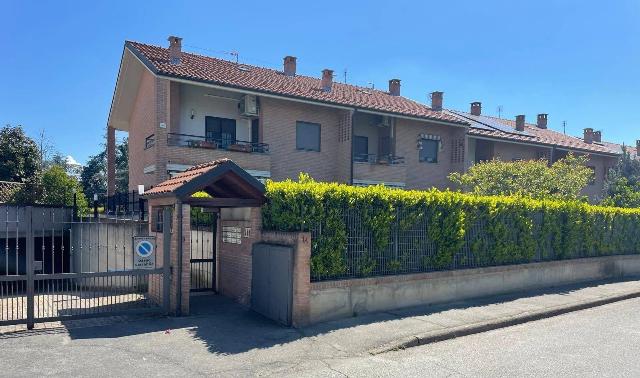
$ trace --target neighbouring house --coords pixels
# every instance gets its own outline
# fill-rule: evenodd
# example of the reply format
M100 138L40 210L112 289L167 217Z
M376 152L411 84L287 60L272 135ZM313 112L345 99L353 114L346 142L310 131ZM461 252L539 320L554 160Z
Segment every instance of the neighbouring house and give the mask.
M192 166L222 158L230 158L258 180L296 178L300 172L308 173L317 180L349 183L355 185L381 184L408 189L449 188L448 174L463 171L475 162L499 157L504 160L542 158L555 161L571 151L588 155L597 178L584 193L595 199L601 192L607 168L614 165L621 151L602 142L600 133L587 128L583 139L565 135L547 128L547 114L539 114L537 124L528 124L522 115L515 121L481 115L481 103L473 102L469 113L443 108L443 92L432 92L430 107L402 96L400 79L391 79L386 91L334 82L332 70L324 69L319 78L298 75L296 57L285 56L281 71L183 52L181 38L170 36L168 48L128 41L125 44L107 126L108 192L115 193L115 130L129 133L129 180L130 190L142 185L149 188Z
M16 182L0 181L0 204L7 203L11 201L15 193L21 188L23 184Z
M621 153L620 148L612 147L610 143L603 142L601 131L595 131L591 128L585 128L583 138L574 137L548 128L548 114L538 114L536 124L526 123L524 115L519 115L513 120L494 117L482 114L482 104L478 102L472 102L469 112L450 110L451 114L456 115L469 122L467 166L484 160L499 159L505 161L544 159L554 162L564 157L570 152L580 155L587 154L589 158L589 166L594 172L594 179L582 193L594 199L601 195L608 172L616 163Z
M297 177L300 172L306 172L316 179L364 185L383 183L387 185L407 188L446 187L448 172L464 169L464 160L453 160L450 141L458 140L462 149L468 123L439 109L433 109L400 95L400 80L389 80L389 92L334 82L332 70L324 69L320 79L297 75L295 57L285 57L283 71L263 68L182 52L180 38L169 37L170 46L166 48L126 41L108 123L108 188L112 194L115 189L115 129L129 132L129 182L132 189L141 184L150 187L167 179L169 175L194 165L222 158L230 158L256 178L280 180ZM420 143L424 152L417 151Z

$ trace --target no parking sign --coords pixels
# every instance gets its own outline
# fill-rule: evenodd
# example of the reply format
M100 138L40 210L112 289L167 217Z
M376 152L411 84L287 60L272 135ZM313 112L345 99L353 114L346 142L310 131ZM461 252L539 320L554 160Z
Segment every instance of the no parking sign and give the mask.
M143 236L138 236L133 238L134 264L134 269L155 269L155 249L156 245L155 241L155 237Z

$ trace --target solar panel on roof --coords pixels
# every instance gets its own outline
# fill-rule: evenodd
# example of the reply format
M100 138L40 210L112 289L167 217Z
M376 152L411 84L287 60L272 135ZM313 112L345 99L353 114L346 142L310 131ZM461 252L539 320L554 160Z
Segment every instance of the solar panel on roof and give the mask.
M493 118L489 117L481 116L477 116L469 114L462 114L455 112L457 114L471 121L473 127L488 130L496 130L508 133L520 135L533 136L525 131L519 131L509 126L505 125L499 121Z

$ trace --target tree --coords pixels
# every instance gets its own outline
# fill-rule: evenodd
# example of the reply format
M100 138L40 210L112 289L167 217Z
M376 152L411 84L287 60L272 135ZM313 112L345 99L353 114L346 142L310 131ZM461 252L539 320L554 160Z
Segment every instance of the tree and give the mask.
M128 157L128 138L124 138L121 143L116 146L116 190L119 192L127 192L129 189L129 180Z
M26 182L37 174L41 167L40 152L36 143L25 134L21 126L15 126L7 125L0 130L0 180L18 182Z
M105 193L107 189L106 176L106 151L102 151L96 155L90 156L81 174L81 182L84 192L89 199L93 199L94 194L100 194Z
M480 195L507 195L524 196L539 199L546 198L568 200L585 199L580 193L589 183L593 178L593 171L586 164L588 160L588 156L576 156L570 153L566 157L550 165L547 160L540 160L505 162L496 160L474 164L466 173L452 173L449 177L451 181L458 185L465 191Z
M63 167L57 165L53 165L43 172L41 181L42 189L42 194L41 203L49 205L62 206L72 206L73 202L74 192L76 195L79 212L83 213L88 208L87 201L82 190L81 186L77 180L67 174Z
M90 157L81 174L81 183L84 191L88 198L92 199L94 194L104 194L107 190L107 178L106 145L102 145L102 150L97 154ZM127 192L129 187L128 158L128 139L124 138L122 142L116 146L116 192Z
M640 161L631 158L631 156L625 147L622 155L617 164L613 169L609 171L605 185L604 192L603 205L623 207L640 207Z
M12 202L20 204L41 204L55 206L73 206L73 198L75 192L79 214L85 213L88 208L88 203L80 184L75 178L67 174L63 167L58 165L52 165L40 174L35 175L27 181L23 187L13 196Z

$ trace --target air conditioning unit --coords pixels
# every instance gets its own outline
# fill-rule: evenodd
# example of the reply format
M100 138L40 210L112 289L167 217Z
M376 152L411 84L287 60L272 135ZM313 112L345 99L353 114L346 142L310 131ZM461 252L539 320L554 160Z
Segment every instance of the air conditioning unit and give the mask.
M380 119L380 121L377 126L382 128L385 127L390 127L391 125L391 117L387 116L381 116Z
M242 116L251 117L258 117L258 112L257 97L254 95L244 95L240 100L239 107L239 111Z

